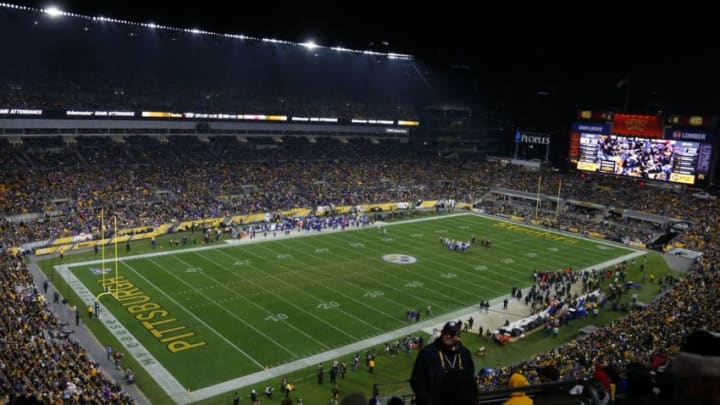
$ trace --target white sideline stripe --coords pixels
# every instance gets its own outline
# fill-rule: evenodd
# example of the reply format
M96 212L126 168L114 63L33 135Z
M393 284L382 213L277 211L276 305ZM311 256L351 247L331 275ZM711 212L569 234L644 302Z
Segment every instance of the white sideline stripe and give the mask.
M247 238L242 240L232 239L223 239L224 244L211 245L177 250L171 250L119 258L117 260L121 262L155 257L199 251L236 247L240 245L268 242L284 239L292 239L300 237L308 237L316 235L339 232L350 232L373 229L369 224L368 226L352 227L346 227L343 231L341 228L333 229L327 229L320 232L316 231L294 231L287 235L279 235L279 237L269 238L261 238L257 237L252 239ZM445 215L440 217L420 218L390 223L381 223L385 226L392 226L410 223L445 219L446 218L469 215L479 215L468 213L460 213L456 214ZM89 260L89 261L69 263L68 268L88 265L101 264L103 260ZM382 222L375 222L377 224Z
M456 320L470 311L477 312L476 305L445 314L441 317L424 321L367 339L301 359L273 368L224 382L195 391L189 394L193 400L200 400L236 389L254 384L263 381L279 377L304 368L314 367L323 362L353 353L362 351L368 347L375 346L385 342L403 337L428 327L442 320L441 325L450 320Z
M580 273L594 269L598 270L610 267L628 260L645 255L647 253L641 250L629 249L634 251L626 255L590 266L579 270ZM505 295L489 300L491 307L500 307L504 300L508 296ZM444 325L444 321L443 323L439 323L430 328L424 329L422 330L432 336L434 330L440 330ZM463 316L471 316L478 312L476 305L473 310ZM528 294L531 287L523 289L523 297Z
M142 367L150 374L169 396L179 404L185 404L190 402L185 389L152 355L114 316L99 300L98 302L103 314L100 320L107 329L122 345L127 353L133 356ZM68 265L57 265L53 268L74 291L86 307L94 305L95 301L95 296L69 269Z
M152 368L158 372L151 372L157 382L176 403L181 404L203 400L229 391L274 378L342 356L363 350L368 347L399 338L420 330L428 331L443 325L447 321L459 319L464 316L477 312L477 304L444 315L373 337L272 368L226 381L191 392L187 392L169 372L163 367L136 341L138 345L137 351L141 350L141 354L153 359L157 365ZM644 250L638 250L621 244L579 236L568 233L520 223L510 220L477 213L458 213L435 217L421 218L389 223L375 222L384 226L393 226L411 223L438 220L461 216L474 215L494 221L504 222L560 235L571 238L632 250L633 253L586 268L599 268L604 265L611 265L646 254ZM283 235L270 239L258 238L239 240L224 240L225 245L204 246L186 249L144 254L116 259L122 262L190 252L219 249L241 245L268 242L277 240L311 236L337 232L350 232L371 229L371 225L332 230L292 232L288 235ZM80 298L84 300L91 296L90 304L94 303L94 295L68 270L72 267L100 264L103 260L92 260L54 267L65 269L65 273L58 271L67 280L74 279L75 285L68 283L74 290L85 289L87 296ZM111 317L109 311L105 310L106 318ZM108 327L109 332L116 333ZM135 353L128 349L129 354ZM499 300L503 296L491 301ZM147 370L148 366L142 365Z

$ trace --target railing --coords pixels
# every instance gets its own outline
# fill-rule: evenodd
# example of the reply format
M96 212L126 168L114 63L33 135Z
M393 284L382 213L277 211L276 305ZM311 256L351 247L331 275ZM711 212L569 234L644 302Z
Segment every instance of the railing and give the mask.
M597 392L590 380L570 380L566 381L551 382L514 388L506 388L489 391L479 391L477 399L477 405L488 405L501 404L509 399L513 392L523 392L536 401L540 401L544 404L564 405L583 403L589 405L602 405L609 401L603 398L609 394ZM379 399L383 404L387 404L391 398L396 397L401 399L403 404L408 405L414 404L414 395L410 390L408 380L375 383L373 387L373 396ZM393 386L404 385L403 389L392 389Z

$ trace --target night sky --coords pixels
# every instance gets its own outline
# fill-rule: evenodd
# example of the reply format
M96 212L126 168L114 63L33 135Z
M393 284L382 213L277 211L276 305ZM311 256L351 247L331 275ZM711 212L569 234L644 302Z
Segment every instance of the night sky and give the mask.
M414 54L422 64L469 77L478 100L489 99L517 114L525 111L536 118L560 110L566 121L568 112L583 108L622 110L628 95L628 111L640 113L662 111L684 114L718 115L720 108L720 74L714 63L720 31L708 22L703 22L703 12L691 10L686 17L676 10L627 10L611 7L583 10L517 10L517 5L492 9L481 3L474 4L472 12L468 3L436 3L417 11L418 3L394 3L393 10L385 10L385 2L337 2L329 4L263 3L254 7L247 2L204 1L190 7L176 1L82 1L56 0L15 2L42 8L55 5L66 11L175 26L303 42L309 39L323 45ZM617 88L618 82L624 78L629 79L629 88ZM227 9L232 3L238 10Z

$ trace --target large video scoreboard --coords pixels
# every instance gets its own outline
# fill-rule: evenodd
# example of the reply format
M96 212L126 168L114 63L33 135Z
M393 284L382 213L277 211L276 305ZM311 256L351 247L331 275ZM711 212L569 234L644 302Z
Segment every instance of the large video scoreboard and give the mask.
M708 174L710 165L711 145L696 142L668 139L658 139L634 137L615 135L581 134L579 156L577 168L583 170L656 180L690 184L695 184L698 174Z
M712 169L713 134L707 131L691 129L663 128L661 123L650 120L645 116L617 115L612 123L601 123L579 122L573 123L570 142L570 159L576 162L579 170L686 184L695 184L708 178Z

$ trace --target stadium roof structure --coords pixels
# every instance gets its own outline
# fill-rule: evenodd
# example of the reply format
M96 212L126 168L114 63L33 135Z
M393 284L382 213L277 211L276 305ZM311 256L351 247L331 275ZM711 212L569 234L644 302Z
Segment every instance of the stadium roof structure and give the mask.
M146 28L226 38L292 46L300 46L312 51L319 49L324 49L344 53L354 53L387 57L389 59L411 60L415 57L409 54L391 51L387 42L382 42L387 46L384 48L377 48L371 49L367 47L355 49L337 45L328 45L309 39L297 41L259 34L241 34L203 29L195 27L186 27L170 24L160 24L153 22L143 22L132 17L126 18L103 15L93 15L79 11L67 11L55 6L39 7L10 3L0 2L0 8L16 9L34 13L44 14L51 18L67 17L94 22L125 25Z
M156 1L143 3L114 1L94 2L71 0L57 0L58 9L89 16L111 16L116 19L142 23L149 27L182 27L189 32L260 39L273 44L291 44L313 50L317 45L342 52L352 49L362 53L377 53L391 59L398 55L410 55L426 64L432 64L472 78L467 90L481 105L501 105L522 127L566 127L580 105L621 110L625 99L631 100L628 111L649 112L660 109L677 113L707 114L720 110L720 81L714 65L713 44L719 33L715 23L702 24L694 14L692 19L677 18L666 24L630 10L580 10L574 15L560 17L553 9L523 15L496 5L480 14L468 12L460 5L449 4L438 7L407 7L400 13L390 13L379 3L341 9L323 4L288 4L270 11L262 4L243 4L242 13L227 12L226 2L204 2L189 10L172 2ZM45 0L29 0L21 3L41 10L49 6ZM433 75L437 73L418 66L418 73Z

